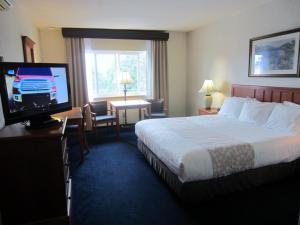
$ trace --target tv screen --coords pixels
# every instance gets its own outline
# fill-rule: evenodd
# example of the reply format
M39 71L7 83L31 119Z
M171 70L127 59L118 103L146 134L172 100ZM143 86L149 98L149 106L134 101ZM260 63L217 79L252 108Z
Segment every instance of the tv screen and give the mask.
M0 71L1 95L3 108L6 124L9 124L19 122L26 120L33 120L37 118L45 117L57 112L65 111L71 108L71 104L69 84L68 69L67 64L26 63L0 63Z

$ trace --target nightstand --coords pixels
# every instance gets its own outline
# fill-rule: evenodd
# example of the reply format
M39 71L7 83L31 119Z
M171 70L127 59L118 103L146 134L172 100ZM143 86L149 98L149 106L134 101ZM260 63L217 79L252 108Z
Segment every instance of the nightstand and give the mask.
M219 109L217 108L213 108L207 109L203 108L199 108L198 110L198 114L201 115L213 115L218 113Z

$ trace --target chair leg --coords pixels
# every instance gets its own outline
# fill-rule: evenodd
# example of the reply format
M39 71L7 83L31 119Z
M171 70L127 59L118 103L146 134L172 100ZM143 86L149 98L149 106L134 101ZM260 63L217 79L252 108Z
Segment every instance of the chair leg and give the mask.
M97 126L95 126L96 136L97 139L98 137L98 131Z
M115 129L117 137L118 139L119 135L118 137L119 129L117 122L115 128ZM113 122L112 123L113 125Z
M89 147L88 141L87 140L86 133L84 133L84 141L87 152L88 154L90 152Z

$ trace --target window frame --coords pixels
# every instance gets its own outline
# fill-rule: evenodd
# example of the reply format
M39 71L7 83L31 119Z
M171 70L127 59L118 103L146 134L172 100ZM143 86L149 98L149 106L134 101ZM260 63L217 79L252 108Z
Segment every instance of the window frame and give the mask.
M96 81L97 85L97 89L96 94L98 96L94 96L88 97L92 100L108 98L117 98L124 97L124 95L123 88L121 92L119 92L107 95L100 95L98 91L99 90L98 85L98 78L99 78L96 74L98 73L97 56L99 54L103 54L101 55L108 54L113 54L115 57L115 67L118 74L121 70L120 69L120 57L122 54L125 55L136 55L138 56L138 58L141 53L145 53L146 61L146 72L145 70L146 75L146 79L148 80L148 78L149 70L147 60L148 62L148 55L147 50L89 50L84 54L93 54L94 64L95 70L91 76L95 76ZM145 93L137 92L133 92L127 91L127 96L130 97L141 97L145 98L147 95L147 88L148 82L147 82L146 87ZM139 68L140 64L140 60L139 59L137 63L138 63L137 67ZM137 79L139 79L139 75L137 73Z

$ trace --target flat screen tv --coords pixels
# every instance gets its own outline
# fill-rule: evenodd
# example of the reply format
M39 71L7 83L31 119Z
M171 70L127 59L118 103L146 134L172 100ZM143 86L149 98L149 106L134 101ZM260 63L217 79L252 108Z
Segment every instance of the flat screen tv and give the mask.
M72 108L70 93L69 76L67 64L32 63L23 63L1 62L0 65L0 91L4 116L6 125L20 122L29 121L28 125L33 128L53 125L56 122L49 116L52 114L68 110Z

